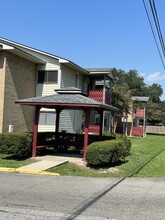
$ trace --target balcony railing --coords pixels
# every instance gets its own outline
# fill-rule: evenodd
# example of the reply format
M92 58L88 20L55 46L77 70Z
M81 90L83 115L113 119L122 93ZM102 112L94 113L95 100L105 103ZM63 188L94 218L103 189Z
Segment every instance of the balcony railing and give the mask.
M91 133L99 133L100 131L100 125L89 125L88 132Z
M107 103L105 104L110 104L110 92L106 91L104 94L103 90L90 90L89 93L89 98L102 102Z
M140 118L144 118L145 114L144 116L144 109L137 109L135 115L135 117Z
M144 134L144 128L142 127L132 127L131 131L131 135L134 136L143 136Z

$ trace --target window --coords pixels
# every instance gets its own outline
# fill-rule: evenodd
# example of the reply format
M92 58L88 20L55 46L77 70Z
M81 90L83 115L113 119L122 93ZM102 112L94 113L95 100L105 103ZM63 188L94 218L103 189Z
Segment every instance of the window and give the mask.
M42 83L40 84L45 83L57 83L58 75L58 71L38 71L38 83Z
M40 112L39 123L39 124L44 125L55 125L56 113L54 112Z
M95 125L99 125L100 123L100 114L99 113L95 113L94 119L94 123Z

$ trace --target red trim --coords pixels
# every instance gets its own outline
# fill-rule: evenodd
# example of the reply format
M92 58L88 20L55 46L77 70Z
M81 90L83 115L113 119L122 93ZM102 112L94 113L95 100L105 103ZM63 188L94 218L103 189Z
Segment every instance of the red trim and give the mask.
M37 106L35 110L35 117L34 124L33 139L33 146L32 153L32 157L36 157L37 142L37 137L38 129L39 115L40 110L41 106Z
M131 131L131 135L134 136L143 136L144 134L144 128L142 127L132 127Z
M36 108L35 118L34 127L33 147L32 154L33 157L36 157L37 141L38 126L39 118L39 112L41 107L45 107L46 108L50 107L55 108L57 113L56 122L56 129L55 134L56 140L56 144L58 144L58 138L59 122L60 112L65 108L70 108L68 109L77 108L84 110L85 112L85 120L84 139L84 146L83 150L84 154L83 157L85 161L86 153L86 149L88 145L88 135L89 129L90 113L91 109L96 108L97 108L97 111L99 111L101 115L100 130L99 134L101 140L102 134L102 124L103 112L104 110L113 111L118 110L111 106L105 105L104 107L104 103L93 104L67 103L57 103L37 102L25 102L17 101L14 103L24 105L35 106Z
M84 110L85 112L85 118L84 133L84 141L83 156L84 161L86 158L86 151L88 144L88 132L90 117L90 109L86 109Z
M100 125L91 125L90 123L89 128L89 130L88 131L92 133L96 133L99 134L100 130Z
M89 92L89 96L88 97L95 100L102 102L103 102L103 90L90 90Z
M55 130L56 128L55 133L55 144L58 145L59 139L59 126L60 118L60 114L63 109L61 108L56 108L56 125Z
M99 135L100 141L102 139L102 135L103 121L103 111L101 111L100 114L100 130Z
M144 109L140 109L140 108L136 110L135 117L142 118L144 118L145 115L143 114L145 113Z

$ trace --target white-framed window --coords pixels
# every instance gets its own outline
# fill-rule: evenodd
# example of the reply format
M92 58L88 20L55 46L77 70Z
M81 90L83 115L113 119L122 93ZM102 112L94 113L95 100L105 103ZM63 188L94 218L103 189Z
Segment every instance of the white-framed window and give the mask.
M55 125L56 119L56 113L54 112L47 112L41 111L43 112L40 112L39 120L39 124L42 125Z
M58 82L58 71L56 70L47 71L39 70L38 73L38 81L36 81L40 84L47 83L53 83L57 84Z
M100 123L100 114L99 113L95 113L94 118L94 123L95 125L99 125Z

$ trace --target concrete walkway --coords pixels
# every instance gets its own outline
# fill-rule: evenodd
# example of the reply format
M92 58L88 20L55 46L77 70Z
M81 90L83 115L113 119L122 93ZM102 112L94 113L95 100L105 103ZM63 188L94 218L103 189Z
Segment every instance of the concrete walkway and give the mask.
M51 155L37 157L35 158L37 162L30 164L19 168L22 170L27 170L40 171L44 171L50 168L61 165L68 162L72 162L77 164L79 165L83 165L84 163L84 162L81 156L77 155L64 155L60 154L62 155L55 155L49 156Z
M82 155L61 154L62 155L57 154L59 155L52 155L42 156L34 158L35 160L35 162L31 164L17 168L12 168L0 167L0 172L4 172L19 173L34 174L49 175L53 175L57 176L60 174L56 173L49 172L45 171L48 170L50 168L61 165L65 163L70 162L74 163L80 166L86 166L86 162L84 161L83 160Z

